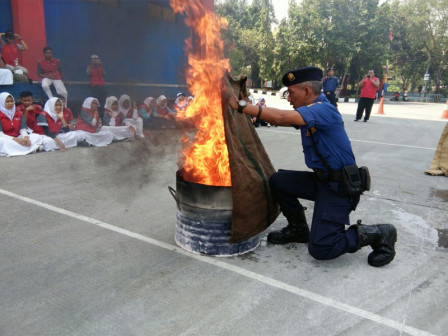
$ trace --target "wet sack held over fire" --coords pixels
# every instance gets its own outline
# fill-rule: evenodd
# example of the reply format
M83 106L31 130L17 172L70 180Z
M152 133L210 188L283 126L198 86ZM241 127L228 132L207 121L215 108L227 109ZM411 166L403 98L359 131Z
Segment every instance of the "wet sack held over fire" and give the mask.
M349 196L356 196L360 195L365 191L370 191L371 182L369 170L366 166L359 167L356 165L347 165L342 167L342 171L344 187L346 192Z

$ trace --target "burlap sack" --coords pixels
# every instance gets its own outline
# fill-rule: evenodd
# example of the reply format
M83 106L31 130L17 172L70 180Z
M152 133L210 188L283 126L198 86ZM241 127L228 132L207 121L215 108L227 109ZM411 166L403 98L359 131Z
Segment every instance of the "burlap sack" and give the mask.
M425 171L426 174L435 175L433 176L440 175L448 176L448 122L443 131L441 136L432 162L429 169Z
M278 204L272 198L268 180L275 170L249 117L234 110L228 104L229 100L225 93L233 90L238 97L241 91L247 97L246 86L247 77L236 81L226 74L224 79L223 98L223 111L226 141L228 149L232 184L233 209L232 216L232 233L229 243L243 241L265 230L278 216L280 212Z

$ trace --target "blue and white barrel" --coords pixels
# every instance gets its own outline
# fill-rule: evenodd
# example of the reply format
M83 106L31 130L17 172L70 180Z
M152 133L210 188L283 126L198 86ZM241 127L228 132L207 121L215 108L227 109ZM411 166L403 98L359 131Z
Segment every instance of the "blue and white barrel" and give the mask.
M231 187L210 186L201 184L184 181L182 177L182 172L181 170L176 173L176 183L177 191L170 187L169 190L175 199L178 207L175 240L180 247L190 252L212 256L231 256L240 255L254 250L260 243L260 235L256 235L242 242L232 243L228 242L231 236L232 212L232 192Z

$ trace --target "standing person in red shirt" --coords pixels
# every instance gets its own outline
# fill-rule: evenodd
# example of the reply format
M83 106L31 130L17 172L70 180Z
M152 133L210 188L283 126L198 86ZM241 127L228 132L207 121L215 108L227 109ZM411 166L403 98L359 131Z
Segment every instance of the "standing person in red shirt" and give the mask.
M42 78L42 87L49 99L53 97L50 87L52 83L56 90L56 92L64 97L66 102L68 94L63 82L64 78L61 68L59 59L53 58L53 51L51 47L47 46L43 48L44 57L38 62L37 69L38 77Z
M20 61L20 53L28 49L27 45L20 35L15 33L11 31L7 31L4 33L0 33L0 43L0 47L2 51L2 55L5 61L7 68L12 71L17 70L23 70L23 75L28 76L28 71L24 66L19 65ZM5 42L1 39L4 35L5 39ZM15 43L17 39L19 43Z
M363 122L367 122L370 116L372 107L374 102L379 84L379 79L374 76L374 70L370 69L365 77L360 81L358 85L362 87L360 97L356 114L356 119L353 121L359 121L362 117L364 110L366 111Z
M102 63L98 56L94 54L91 57L91 62L88 66L87 70L87 74L89 77L91 88L91 96L97 98L101 103L105 101L106 96L105 83L104 76L106 75L106 71L105 71ZM102 118L102 113L100 113L100 114Z

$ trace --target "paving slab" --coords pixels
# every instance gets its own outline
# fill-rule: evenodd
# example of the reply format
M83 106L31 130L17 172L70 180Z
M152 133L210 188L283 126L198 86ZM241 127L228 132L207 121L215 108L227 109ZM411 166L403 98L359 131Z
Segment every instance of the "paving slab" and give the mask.
M372 268L367 263L368 248L330 261L318 261L309 256L305 244L270 245L266 240L266 234L287 224L281 215L263 235L260 246L252 252L241 256L219 258L200 256L183 250L174 243L176 204L166 188L175 185L180 132L171 130L155 131L143 141L115 143L105 148L75 148L66 152L38 153L23 157L1 158L0 203L0 335L316 335L446 335L448 320L447 234L448 230L448 178L429 176L423 173L432 160L441 133L447 121L440 119L444 104L385 103L383 116L375 114L378 104L374 105L371 119L366 123L353 122L357 104L340 102L339 107L358 162L369 167L372 175L372 189L364 195L351 220L362 219L364 224L391 223L398 228L397 256L392 263L382 268ZM263 127L257 130L275 167L287 169L305 169L299 133L291 128ZM288 109L288 102L277 97L267 97L267 105ZM312 219L313 202L304 202L308 219Z

